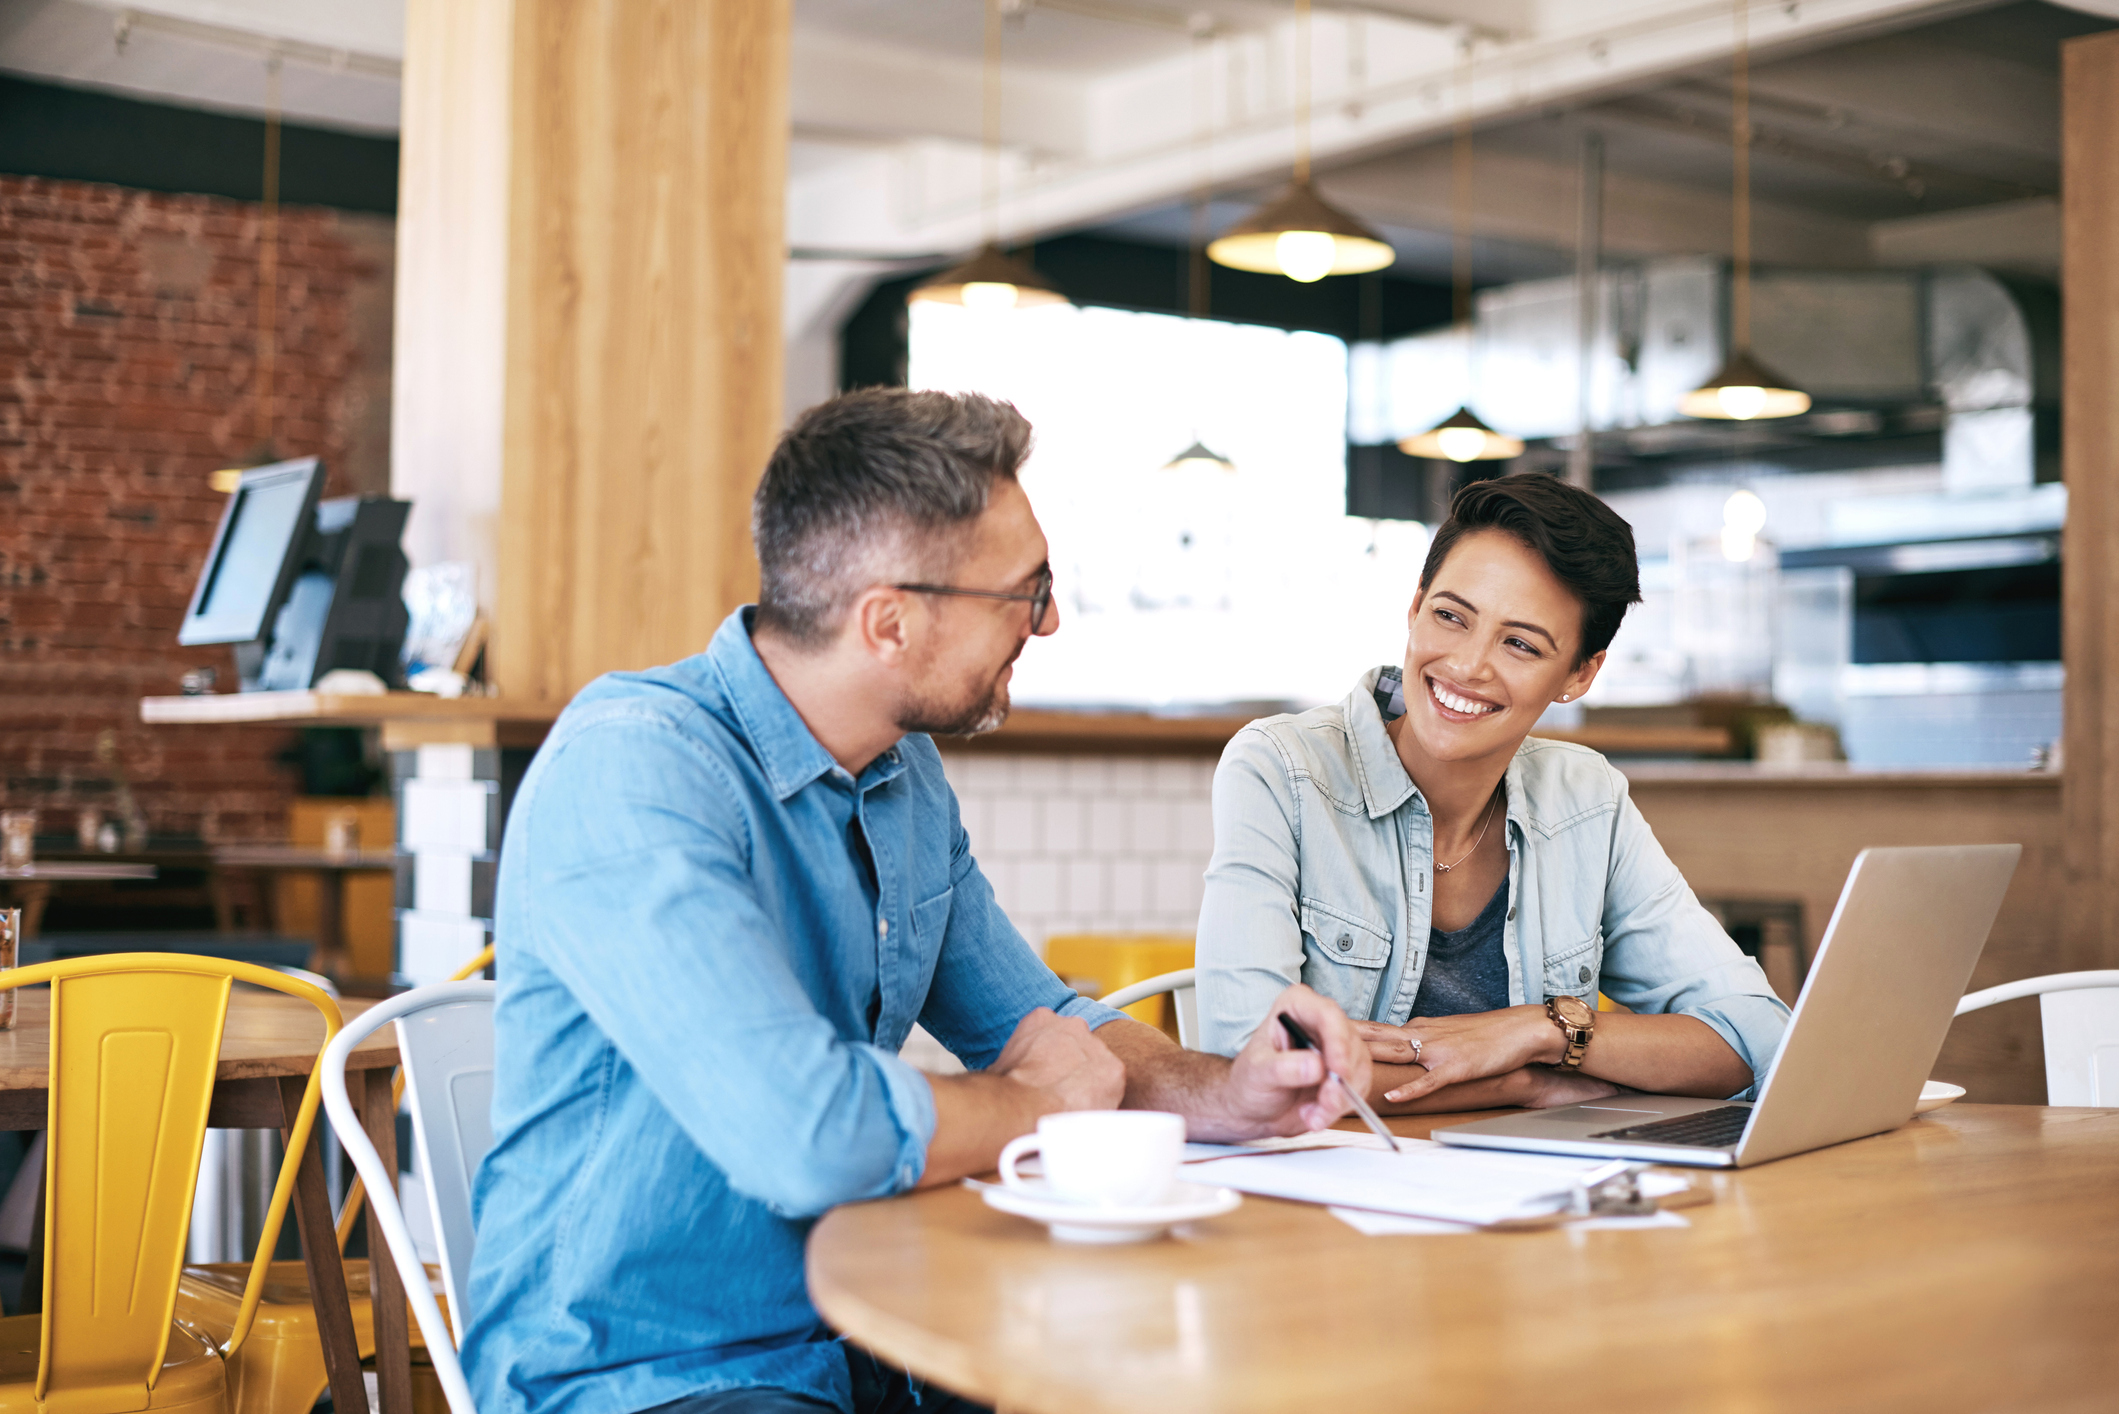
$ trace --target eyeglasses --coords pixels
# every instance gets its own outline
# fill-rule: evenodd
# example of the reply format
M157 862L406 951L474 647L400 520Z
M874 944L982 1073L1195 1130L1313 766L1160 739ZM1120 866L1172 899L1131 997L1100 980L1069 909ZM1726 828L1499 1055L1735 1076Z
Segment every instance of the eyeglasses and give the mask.
M916 583L896 584L890 587L903 591L952 596L982 598L1031 604L1031 632L1034 636L1041 631L1052 600L1053 576L1049 566L1041 567L1034 591L1028 594L1017 594Z

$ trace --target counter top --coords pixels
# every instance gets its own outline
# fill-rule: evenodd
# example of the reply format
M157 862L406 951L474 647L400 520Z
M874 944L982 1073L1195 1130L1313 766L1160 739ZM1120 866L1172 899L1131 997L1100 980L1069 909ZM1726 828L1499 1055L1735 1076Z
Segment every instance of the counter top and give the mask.
M1751 761L1629 762L1614 762L1635 786L1685 785L1767 789L1808 788L2011 788L2058 789L2061 773L2009 767L1865 767L1842 762L1771 765Z

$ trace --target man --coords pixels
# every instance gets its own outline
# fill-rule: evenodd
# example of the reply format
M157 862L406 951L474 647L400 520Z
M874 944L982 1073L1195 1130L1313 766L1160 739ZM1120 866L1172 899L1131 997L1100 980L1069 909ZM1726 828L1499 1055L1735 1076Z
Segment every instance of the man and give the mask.
M812 1220L834 1205L945 1183L991 1168L1002 1145L1052 1111L1125 1105L1183 1112L1194 1137L1232 1139L1321 1128L1347 1105L1324 1065L1365 1089L1369 1058L1338 1008L1298 985L1277 1001L1319 1037L1325 1054L1287 1049L1280 1027L1264 1027L1234 1060L1182 1051L1153 1029L1070 993L1008 923L978 869L929 735L992 730L1006 716L1011 665L1030 639L1058 629L1044 538L1016 479L1031 437L1014 408L979 397L869 389L810 409L781 440L755 497L754 532L763 577L759 604L730 616L705 654L647 673L609 675L586 688L564 713L520 786L500 871L495 1144L478 1177L467 1367L484 1414L789 1414L821 1408L872 1414L909 1408L921 1395L823 1327L803 1288L803 1245ZM895 1054L917 1021L965 1061L972 1074L928 1078ZM930 1391L922 1413L951 1407Z

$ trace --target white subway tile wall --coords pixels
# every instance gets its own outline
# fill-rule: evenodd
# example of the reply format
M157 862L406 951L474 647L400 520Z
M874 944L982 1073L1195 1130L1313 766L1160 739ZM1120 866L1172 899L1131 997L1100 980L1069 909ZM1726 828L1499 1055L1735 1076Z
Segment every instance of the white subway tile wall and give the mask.
M1212 843L1210 792L1215 761L1203 757L1075 756L946 752L943 759L975 855L1009 918L1036 947L1055 934L1082 932L1194 932Z

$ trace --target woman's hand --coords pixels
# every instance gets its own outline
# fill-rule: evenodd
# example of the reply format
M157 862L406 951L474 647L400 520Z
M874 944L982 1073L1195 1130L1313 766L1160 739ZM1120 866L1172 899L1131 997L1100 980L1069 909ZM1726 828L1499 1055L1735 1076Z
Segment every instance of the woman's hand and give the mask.
M1458 1113L1505 1108L1551 1108L1605 1097L1621 1092L1622 1087L1586 1075L1564 1072L1542 1065L1532 1065L1498 1075L1437 1088L1411 1101L1391 1101L1382 1097L1404 1086L1407 1079L1423 1075L1417 1068L1379 1065L1375 1073L1380 1092L1372 1101L1382 1113L1396 1115Z
M1394 1103L1417 1100L1444 1087L1518 1071L1525 1066L1555 1060L1564 1054L1564 1038L1542 1007L1532 1005L1455 1016L1419 1018L1402 1027L1363 1021L1353 1023L1375 1062L1418 1066L1413 1079L1388 1092L1383 1098Z

